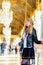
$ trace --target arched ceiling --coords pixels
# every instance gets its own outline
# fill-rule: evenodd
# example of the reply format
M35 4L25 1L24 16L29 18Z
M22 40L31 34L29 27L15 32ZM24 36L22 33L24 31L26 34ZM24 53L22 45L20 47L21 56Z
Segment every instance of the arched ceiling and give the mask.
M12 30L12 34L15 35L19 34L21 30L22 29L25 22L25 18L31 17L34 13L35 9L36 10L38 3L37 5L38 2L37 1L39 0L10 0L11 4L11 9L13 12L13 20L11 24L10 25L10 26ZM2 34L2 30L3 26L4 25L0 24L0 34ZM2 8L2 1L4 0L0 0L0 8ZM42 1L40 0L38 1L40 2Z

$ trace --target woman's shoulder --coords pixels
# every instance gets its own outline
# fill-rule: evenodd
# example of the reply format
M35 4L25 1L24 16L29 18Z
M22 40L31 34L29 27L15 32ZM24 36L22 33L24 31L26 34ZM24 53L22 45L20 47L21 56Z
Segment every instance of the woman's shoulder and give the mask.
M33 32L36 32L36 30L33 26Z
M34 35L36 35L36 29L34 27L32 33Z

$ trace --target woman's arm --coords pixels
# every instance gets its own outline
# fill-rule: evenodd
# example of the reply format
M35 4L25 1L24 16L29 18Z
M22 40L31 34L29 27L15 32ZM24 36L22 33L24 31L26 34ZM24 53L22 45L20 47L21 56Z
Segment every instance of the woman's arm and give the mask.
M40 42L37 37L36 30L34 28L33 33L34 42L38 44L41 44L41 40Z

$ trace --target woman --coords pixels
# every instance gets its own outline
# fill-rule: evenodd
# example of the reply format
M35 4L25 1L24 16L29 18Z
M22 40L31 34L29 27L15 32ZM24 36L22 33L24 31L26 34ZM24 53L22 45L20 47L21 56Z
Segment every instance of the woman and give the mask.
M43 42L38 40L37 37L36 31L33 26L33 22L32 19L29 18L26 23L25 26L25 28L23 34L23 41L24 39L23 48L23 52L22 56L23 62L22 60L22 65L30 65L30 60L31 58L34 62L35 58L34 46L34 42L38 44L39 44L43 43Z

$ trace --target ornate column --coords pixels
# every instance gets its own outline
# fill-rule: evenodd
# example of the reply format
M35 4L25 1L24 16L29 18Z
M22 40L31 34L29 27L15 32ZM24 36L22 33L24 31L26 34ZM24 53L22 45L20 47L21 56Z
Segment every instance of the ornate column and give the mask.
M2 4L2 8L0 12L0 23L3 24L4 24L3 31L4 37L6 41L7 45L7 50L8 48L9 43L10 45L11 33L11 27L9 27L11 22L12 22L13 17L13 13L11 9L11 5L10 1L5 0L7 1L5 1L3 0Z

